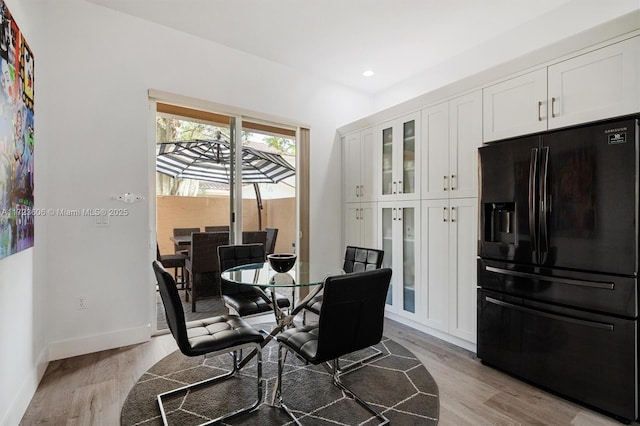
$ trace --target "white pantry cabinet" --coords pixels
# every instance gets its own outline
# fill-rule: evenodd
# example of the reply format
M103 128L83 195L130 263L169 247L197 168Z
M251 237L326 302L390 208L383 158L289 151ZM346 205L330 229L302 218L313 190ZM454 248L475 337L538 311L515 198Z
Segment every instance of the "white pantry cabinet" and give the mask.
M376 183L374 168L376 163L375 159L374 130L372 127L358 132L351 133L343 137L344 179L344 192L345 202L363 202L374 201L377 195L375 187Z
M640 37L634 37L557 63L491 86L484 88L483 95L484 121L483 125L484 141L486 142L628 114L640 112Z
M388 267L392 269L393 273L387 299L387 311L413 319L419 318L421 308L421 281L419 277L420 249L419 239L420 233L420 201L400 201L396 202L379 202L379 247L384 250L383 267Z
M423 323L428 326L473 343L476 343L476 286L477 228L478 224L477 207L477 199L473 198L424 200L421 207L422 211L421 240L422 313Z
M421 152L423 168L421 173L422 179L421 187L423 199L439 199L453 197L477 197L477 149L482 145L482 91L479 90L454 99L422 110L421 115L422 125Z
M420 167L419 161L420 137L420 113L416 112L380 125L377 131L377 142L381 168L379 170L378 187L379 201L390 200L396 200L419 199L420 193L419 185L420 181L419 173Z

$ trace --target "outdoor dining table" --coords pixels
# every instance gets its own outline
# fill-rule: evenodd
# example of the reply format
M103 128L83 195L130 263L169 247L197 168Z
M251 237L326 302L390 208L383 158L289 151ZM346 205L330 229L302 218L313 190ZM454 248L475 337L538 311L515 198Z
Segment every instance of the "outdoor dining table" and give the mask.
M340 267L298 261L290 271L282 273L275 271L268 262L243 265L231 268L222 272L222 278L238 284L252 286L264 292L275 315L276 325L265 339L262 345L263 347L284 329L292 325L295 317L307 304L313 298L322 290L322 285L327 276L345 274ZM291 305L287 312L283 310L274 302L277 290L291 290ZM297 301L295 299L295 289L310 288L308 295ZM254 356L252 352L239 363L240 368ZM266 291L271 292L268 297Z

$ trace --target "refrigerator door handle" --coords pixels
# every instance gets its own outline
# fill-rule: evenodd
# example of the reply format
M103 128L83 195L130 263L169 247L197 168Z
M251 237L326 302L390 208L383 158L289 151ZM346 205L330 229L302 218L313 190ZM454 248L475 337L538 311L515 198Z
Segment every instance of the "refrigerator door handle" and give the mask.
M486 271L500 274L537 280L570 285L600 289L611 290L615 290L615 284L610 282L578 280L578 279L541 275L532 273L530 273L510 270L489 266L485 266Z
M485 295L485 301L496 305L526 313L555 320L557 320L594 328L602 329L610 331L614 331L614 326L613 324L584 320L576 318L564 316L517 305L499 300Z
M549 211L548 198L548 179L549 147L543 147L541 150L541 167L540 198L540 208L539 212L540 228L540 235L539 244L540 258L539 260L541 264L545 263L549 251L548 232L548 216L547 212Z
M536 261L538 256L537 249L537 242L536 211L537 207L536 196L537 169L538 161L537 162L538 154L538 149L534 147L531 151L529 178L529 192L528 196L529 212L529 227L531 242L532 253Z

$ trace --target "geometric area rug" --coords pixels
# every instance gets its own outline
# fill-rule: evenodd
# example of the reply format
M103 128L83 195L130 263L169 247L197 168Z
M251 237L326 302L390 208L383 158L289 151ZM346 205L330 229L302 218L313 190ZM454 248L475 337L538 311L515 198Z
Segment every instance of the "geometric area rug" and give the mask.
M407 348L384 336L376 347L384 353L341 377L342 381L357 395L384 414L392 425L437 425L439 409L438 387L433 378L419 360ZM306 364L289 353L283 373L282 395L285 403L303 425L376 425L379 421L330 382L330 376L322 365ZM121 411L121 425L161 425L162 421L156 398L157 394L223 373L231 364L231 356L226 354L215 357L188 357L176 350L161 360L144 373L129 393ZM232 378L208 387L164 401L170 425L198 425L222 414L252 404L256 397L256 373L254 359ZM282 411L269 405L277 371L277 343L274 338L263 350L263 401L256 411L226 421L225 425L279 425L292 424L290 418ZM364 349L341 359L342 367L369 354L371 349Z

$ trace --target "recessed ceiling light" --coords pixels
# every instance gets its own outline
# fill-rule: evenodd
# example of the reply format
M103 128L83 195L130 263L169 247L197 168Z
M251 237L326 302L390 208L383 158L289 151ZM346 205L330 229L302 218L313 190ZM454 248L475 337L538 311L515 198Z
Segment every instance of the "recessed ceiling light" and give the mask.
M371 70L367 70L363 72L363 76L368 77L370 77L374 75L374 72Z

